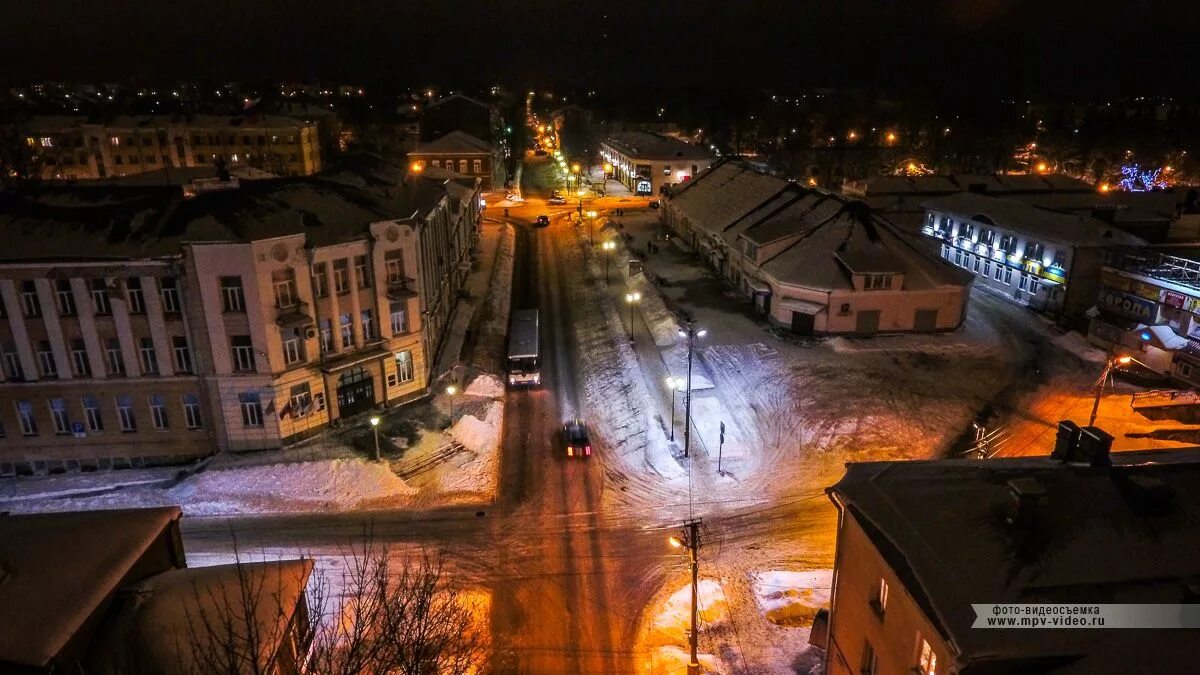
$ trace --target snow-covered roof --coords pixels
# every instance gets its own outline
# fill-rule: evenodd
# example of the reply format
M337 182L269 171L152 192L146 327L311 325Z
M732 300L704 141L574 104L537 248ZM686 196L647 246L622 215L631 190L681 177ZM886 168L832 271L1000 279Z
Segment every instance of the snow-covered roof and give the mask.
M848 290L853 288L853 275L880 272L904 275L903 290L925 290L947 286L965 287L971 283L971 275L933 256L911 241L862 202L827 192L825 199L806 199L797 202L774 218L747 230L742 236L750 237L758 227L772 228L772 241L782 238L773 234L790 231L795 240L760 264L760 271L782 284L822 290Z
M760 206L789 185L788 181L758 172L739 162L723 162L703 171L670 199L671 207L687 218L695 226L715 236L723 236L723 231L742 217Z
M22 515L0 515L0 671L5 664L41 668L52 661L117 588L156 540L177 524L182 512L177 506L141 509Z
M862 190L868 198L886 195L919 194L932 195L966 191L993 193L1036 193L1056 191L1061 192L1095 192L1094 187L1085 182L1062 174L947 174L909 177L892 175L873 176L856 183L856 187Z
M927 209L1020 233L1069 246L1108 246L1145 244L1144 240L1129 234L1107 223L1092 217L1079 214L1058 212L1033 206L1022 201L972 193L957 193L923 202Z
M1175 631L1024 630L1017 639L1011 631L973 629L973 603L1187 603L1200 570L1200 450L1174 450L1113 453L1113 467L1072 466L1047 457L856 463L848 464L845 476L828 491L860 525L927 617L960 655L959 668L978 663L991 673L1029 672L1019 665L1054 663L1056 674L1078 675L1100 672L1174 672L1194 659L1194 644ZM1012 501L1009 481L1032 478L1046 494L1027 525L1009 525L1005 519Z
M456 130L430 142L421 144L411 151L410 155L422 156L427 155L444 155L448 154L459 155L485 154L490 155L494 152L491 144L463 131Z
M628 131L615 134L605 139L604 143L627 156L639 159L706 159L712 156L710 152L704 148L664 135L641 131Z
M255 648L257 664L243 663L246 673L269 671L280 650L292 640L290 631L303 632L304 625L292 626L292 620L314 565L310 559L296 559L177 569L153 576L121 591L132 601L116 603L118 610L109 615L89 654L88 666L98 672L200 672L213 665L209 660L222 653L229 640Z

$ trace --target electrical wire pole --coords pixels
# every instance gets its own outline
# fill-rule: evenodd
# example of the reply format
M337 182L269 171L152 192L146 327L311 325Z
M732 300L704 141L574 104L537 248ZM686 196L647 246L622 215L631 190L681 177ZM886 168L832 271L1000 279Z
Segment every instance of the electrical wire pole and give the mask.
M687 667L687 675L701 675L701 667L698 660L698 554L700 546L700 519L690 519L684 522L684 528L680 537L670 537L670 543L676 547L686 547L688 551L691 576L691 609L689 639L690 658Z

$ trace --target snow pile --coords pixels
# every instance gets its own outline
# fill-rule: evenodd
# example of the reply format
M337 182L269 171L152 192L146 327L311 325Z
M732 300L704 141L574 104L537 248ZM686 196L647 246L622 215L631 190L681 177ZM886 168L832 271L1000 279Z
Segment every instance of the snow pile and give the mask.
M503 404L499 402L492 402L488 407L483 421L473 415L463 415L448 431L449 435L471 451L477 453L493 453L499 444L503 413Z
M178 502L188 515L230 515L251 512L271 512L345 510L364 507L373 502L411 496L415 491L391 471L386 464L356 459L336 459L310 462L262 465L202 472L167 491L167 496Z
M486 299L480 315L474 365L487 372L500 372L504 365L511 300L511 290L515 245L515 230L510 224L501 227L495 262Z
M691 588L690 583L672 594L658 613L654 617L652 624L654 630L671 639L686 640L687 633L690 629L691 613ZM717 581L710 579L701 579L698 584L698 599L700 631L712 629L728 621L729 605L723 589Z
M751 574L754 593L766 619L781 626L798 627L811 626L817 611L829 605L831 592L832 570L814 570L805 572L783 571L768 571Z
M1057 346L1075 355L1085 361L1101 364L1105 363L1108 357L1104 351L1087 342L1085 337L1076 331L1070 331L1065 334L1053 337L1051 341Z
M482 373L476 377L464 391L465 395L492 398L502 398L505 394L505 385L496 377L486 373Z
M651 675L675 675L687 672L687 666L690 660L688 651L682 648L674 646L662 646L651 652L650 659L645 672ZM715 657L709 654L697 654L703 673L718 675L724 672L717 665Z

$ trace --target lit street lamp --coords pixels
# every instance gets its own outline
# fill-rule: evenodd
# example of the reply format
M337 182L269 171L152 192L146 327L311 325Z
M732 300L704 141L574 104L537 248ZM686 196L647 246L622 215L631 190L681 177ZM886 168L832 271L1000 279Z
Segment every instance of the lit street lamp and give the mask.
M687 548L691 575L691 608L689 640L690 658L686 671L687 675L700 675L701 669L698 659L698 551L700 547L699 520L689 520L684 523L684 529L679 536L671 536L668 541L673 548Z
M640 292L630 292L625 295L625 299L629 305L630 311L630 341L632 345L634 341L634 307L636 303L640 302L641 298Z
M678 333L680 337L687 339L687 369L685 405L684 458L690 457L690 413L692 386L691 377L693 354L694 339L706 336L706 329L696 329L690 320L685 327L679 329Z
M616 246L615 242L610 240L602 243L602 249L606 252L605 263L605 275L606 285L609 281L609 270L612 251L615 250Z
M1107 381L1111 375L1111 371L1118 366L1122 366L1130 364L1134 359L1128 355L1118 356L1113 355L1109 357L1099 378L1096 385L1094 402L1088 424L1088 426L1094 426L1098 411L1098 408L1104 387Z
M686 384L684 378L671 376L666 378L666 383L668 387L672 392L670 441L674 442L675 415L676 403L676 392Z
M377 462L381 461L379 434L380 417L374 416L369 419L369 421L374 433L374 460Z
M594 247L594 228L595 220L598 214L595 210L589 210L584 214L582 211L582 190L579 194L579 207L581 219L585 214L589 221L589 236L590 244Z
M450 408L450 418L451 424L453 424L454 416L454 397L458 391L457 387L454 385L450 385L446 387L446 393L449 397L450 402L449 406Z

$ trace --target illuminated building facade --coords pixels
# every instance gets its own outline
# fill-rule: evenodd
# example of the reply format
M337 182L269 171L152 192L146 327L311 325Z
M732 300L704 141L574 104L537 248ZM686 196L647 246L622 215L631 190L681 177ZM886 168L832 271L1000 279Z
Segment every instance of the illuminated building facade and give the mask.
M640 131L629 131L610 136L601 143L601 155L605 163L612 164L612 176L638 195L658 195L666 187L689 181L712 164L712 155L703 148L663 135Z

